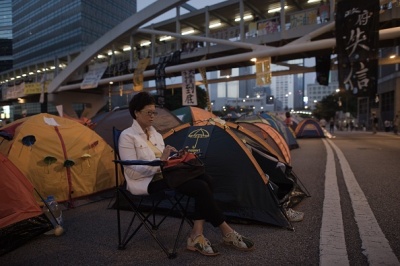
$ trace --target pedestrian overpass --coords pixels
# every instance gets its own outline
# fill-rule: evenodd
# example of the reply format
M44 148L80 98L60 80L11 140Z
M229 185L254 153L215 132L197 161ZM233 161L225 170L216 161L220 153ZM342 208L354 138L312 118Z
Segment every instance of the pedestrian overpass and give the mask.
M252 65L251 58L271 57L272 63L286 66L285 70L273 72L273 76L300 73L315 72L315 68L287 64L288 60L303 58L312 58L318 55L335 53L335 24L334 20L335 0L331 2L303 0L284 1L260 0L229 0L197 10L186 4L187 0L162 0L158 0L116 26L79 54L57 59L57 62L48 62L44 65L54 64L53 78L47 89L49 101L57 105L63 105L65 113L74 116L72 103L87 103L88 109L85 113L88 117L93 116L106 102L105 92L109 89L111 83L132 82L134 68L141 58L150 58L150 64L143 73L144 80L154 80L159 59L180 49L181 55L179 64L165 67L165 74L171 76L180 75L181 70L205 68L208 72ZM380 16L380 48L395 47L400 39L400 6L389 0L381 0L381 5L390 4L390 8L382 9ZM108 71L97 83L97 90L81 90L82 80L88 67L108 61ZM148 26L142 26L171 9L176 9L176 17ZM389 64L400 63L399 59L390 60L382 57L379 64ZM255 74L248 74L234 79L255 79ZM180 6L184 7L189 13L181 14ZM208 83L222 82L218 79L208 80ZM167 87L179 86L172 84ZM336 67L333 61L332 67ZM66 66L60 69L60 65Z

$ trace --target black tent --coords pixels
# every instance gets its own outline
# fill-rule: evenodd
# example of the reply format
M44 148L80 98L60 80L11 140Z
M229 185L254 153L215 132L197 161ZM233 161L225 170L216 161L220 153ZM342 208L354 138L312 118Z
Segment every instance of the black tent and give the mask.
M92 120L93 124L94 122L93 130L103 138L111 147L113 146L112 131L113 126L121 130L125 129L131 126L133 122L132 118L127 107L122 107L109 112L104 113L96 115ZM162 134L175 127L179 125L184 124L176 116L167 109L157 106L156 110L158 114L155 118L153 125L157 131Z
M231 130L229 126L224 126L217 123L215 125L197 126L191 126L187 124L178 127L164 135L165 143L178 148L188 147L189 151L198 153L206 166L206 173L212 176L215 184L214 195L216 200L226 216L232 220L259 222L288 228L292 228L281 207L278 199L268 178L253 156L251 151L237 135Z
M231 127L231 129L246 145L265 174L267 174L269 178L277 187L275 190L279 200L285 207L292 207L296 205L304 198L309 196L309 194L304 186L300 186L298 178L291 166L284 162L284 161L279 155L277 156L270 152L274 149L261 138L249 130L236 124L228 123L226 124Z

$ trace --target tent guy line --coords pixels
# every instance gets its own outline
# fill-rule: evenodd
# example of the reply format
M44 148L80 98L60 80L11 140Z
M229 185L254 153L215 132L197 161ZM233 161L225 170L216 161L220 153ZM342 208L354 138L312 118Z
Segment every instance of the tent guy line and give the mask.
M367 200L352 171L349 164L341 150L330 140L323 140L325 145L328 142L334 150L338 158L345 183L350 196L352 206L354 213L354 217L359 230L360 237L362 242L362 252L367 258L370 265L400 265L399 261L390 246L388 241L382 231L369 205Z

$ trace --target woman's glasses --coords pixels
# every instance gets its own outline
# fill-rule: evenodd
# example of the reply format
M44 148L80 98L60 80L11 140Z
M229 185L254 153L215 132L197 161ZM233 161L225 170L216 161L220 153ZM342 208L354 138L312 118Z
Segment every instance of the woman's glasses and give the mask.
M143 110L139 112L144 112L145 113L149 116L153 116L151 115L156 116L158 115L158 112L154 111L147 111Z

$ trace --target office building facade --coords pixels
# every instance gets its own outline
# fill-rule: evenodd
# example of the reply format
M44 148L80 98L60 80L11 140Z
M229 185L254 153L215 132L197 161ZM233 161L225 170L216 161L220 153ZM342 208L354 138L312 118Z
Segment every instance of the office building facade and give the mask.
M0 67L9 66L8 70L15 69L14 76L22 75L25 82L39 82L43 79L43 75L38 73L42 70L37 67L45 62L54 61L53 67L59 67L63 62L58 58L70 58L77 55L107 32L137 11L137 0L101 0L97 1L89 0L32 0L28 1L22 0L0 0L0 41L2 49L0 56ZM9 110L5 117L18 120L24 113L29 115L42 112L57 113L55 106L51 104L41 105L37 97L27 97L17 102L13 101L11 106L5 106ZM3 84L0 100L8 100L3 91L7 84ZM3 57L3 43L10 44L6 50L7 54ZM27 72L21 73L17 69L28 68L29 76L25 76ZM82 104L74 104L78 112L83 109ZM3 58L12 59L12 61L4 61ZM47 75L48 80L53 77ZM10 82L9 86L14 84Z
M12 0L0 0L0 72L5 71L13 68L12 61Z
M90 0L54 0L50 1L46 0L13 0L12 5L13 19L12 23L13 37L14 67L17 68L27 65L31 65L48 59L65 56L72 53L79 53L105 33L133 14L137 12L136 0L100 0L96 1Z
M308 84L307 87L307 91L308 101L307 105L310 110L311 110L315 109L316 103L320 101L324 98L328 96L338 92L339 86L338 78L338 74L336 70L332 70L331 72L330 70L330 77L329 84L326 86L318 84L317 82Z

